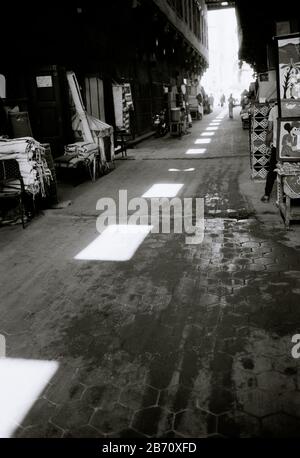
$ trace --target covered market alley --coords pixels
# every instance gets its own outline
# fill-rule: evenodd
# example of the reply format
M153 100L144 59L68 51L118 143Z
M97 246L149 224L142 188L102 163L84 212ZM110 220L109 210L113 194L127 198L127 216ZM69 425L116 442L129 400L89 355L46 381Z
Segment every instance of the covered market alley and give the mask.
M19 31L35 17L35 27L27 27L20 52L20 35L12 33L0 59L0 198L6 176L5 160L14 160L25 184L24 192L31 205L42 202L36 212L25 207L26 224L0 224L0 438L100 438L110 439L155 438L159 439L300 437L300 225L292 218L299 175L299 128L300 123L299 62L289 56L299 52L299 19L293 12L294 2L286 0L284 12L275 2L250 1L189 0L113 0L93 5L24 5L16 13L14 5L5 5ZM214 81L225 79L225 69L219 64L219 80L207 79L214 57L209 55L210 13L235 8L238 43L233 62L228 62L241 80L247 64L255 78L245 92L247 123L242 124L240 100L230 98L235 86L216 88L214 104L208 90L214 93ZM279 161L277 177L269 201L261 202L273 150L267 141L268 117L277 102L286 124L280 124L278 146L286 129L291 136L276 157ZM81 163L82 179L74 184L58 166ZM284 98L275 84L285 75ZM0 31L0 40L7 39L10 20ZM154 221L152 203L163 207ZM279 75L278 58L280 45L284 56ZM166 132L154 132L156 118ZM218 100L223 91L227 94L224 106ZM287 191L287 183L294 187L291 199ZM286 109L294 110L286 121ZM226 53L218 48L220 58Z

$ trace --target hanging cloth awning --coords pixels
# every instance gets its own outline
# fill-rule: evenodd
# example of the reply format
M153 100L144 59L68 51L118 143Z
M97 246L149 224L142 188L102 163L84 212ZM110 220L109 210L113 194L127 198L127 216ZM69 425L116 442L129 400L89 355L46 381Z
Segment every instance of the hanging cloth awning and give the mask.
M86 117L87 119L88 125L93 136L99 137L103 137L110 136L113 132L113 127L98 119L91 115L86 113ZM83 128L81 116L77 113L73 116L72 121L72 129L75 131L83 131Z

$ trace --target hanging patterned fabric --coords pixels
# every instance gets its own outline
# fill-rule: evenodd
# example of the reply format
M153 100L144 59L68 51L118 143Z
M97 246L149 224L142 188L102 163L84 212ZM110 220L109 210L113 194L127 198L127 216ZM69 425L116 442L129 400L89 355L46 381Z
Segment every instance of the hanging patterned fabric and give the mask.
M131 87L129 83L123 84L114 84L113 87L114 109L115 111L115 122L118 129L124 130L129 134L131 129L130 122L130 112L134 109L132 96Z
M266 104L255 103L253 106L251 119L250 134L250 153L251 175L251 179L265 179L267 175L269 167L270 148L266 146L266 136L268 125L268 120L269 112L273 104L265 103Z

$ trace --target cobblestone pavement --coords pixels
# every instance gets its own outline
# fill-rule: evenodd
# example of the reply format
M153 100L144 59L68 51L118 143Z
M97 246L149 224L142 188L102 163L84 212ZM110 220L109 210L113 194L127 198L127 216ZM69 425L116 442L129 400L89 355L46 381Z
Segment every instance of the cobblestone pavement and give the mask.
M214 148L215 159L180 159L180 148L174 150L155 165L146 156L144 145L131 154L134 161L121 161L116 171L98 182L96 196L101 198L102 187L127 186L127 180L136 183L129 193L137 196L148 177L156 182L173 162L179 169L195 163L197 175L188 180L188 195L206 197L205 239L201 245L186 245L184 234L150 234L129 262L74 261L74 256L96 236L91 201L81 209L91 208L84 218L77 199L67 212L50 212L36 220L24 231L17 227L0 229L2 294L0 313L0 332L7 337L7 357L59 361L58 370L15 430L15 437L275 437L300 436L300 361L291 357L291 336L300 332L300 268L299 245L289 243L289 235L280 224L276 230L257 221L254 209L240 189L239 177L248 166L248 159L240 150L247 151L247 137L238 123L225 120L226 144L221 131L217 134ZM229 143L227 138L234 138L232 157L223 157L221 153ZM184 138L184 148L192 143L199 132L199 122L189 137ZM94 192L89 183L83 187L83 197ZM159 139L154 155L159 155Z

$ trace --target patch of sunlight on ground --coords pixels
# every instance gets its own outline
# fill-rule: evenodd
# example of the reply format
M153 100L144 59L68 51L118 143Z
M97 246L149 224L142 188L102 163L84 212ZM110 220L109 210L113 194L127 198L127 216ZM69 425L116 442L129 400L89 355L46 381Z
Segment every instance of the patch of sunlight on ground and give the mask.
M93 241L84 249L74 257L79 260L110 261L127 261L131 259L152 229L152 225L136 225L126 224L124 225L110 225Z
M57 370L59 366L58 362L52 361L35 360L12 358L0 358L0 438L9 438L22 422Z
M191 149L187 150L185 154L188 155L198 155L203 154L207 151L206 150L205 148L201 148L197 149Z
M157 183L150 187L150 188L141 196L145 198L166 197L175 197L179 191L184 185L179 183L180 184L164 183Z

